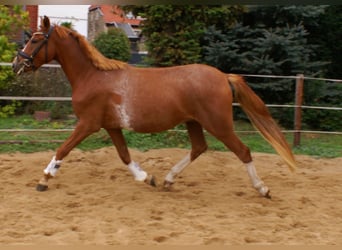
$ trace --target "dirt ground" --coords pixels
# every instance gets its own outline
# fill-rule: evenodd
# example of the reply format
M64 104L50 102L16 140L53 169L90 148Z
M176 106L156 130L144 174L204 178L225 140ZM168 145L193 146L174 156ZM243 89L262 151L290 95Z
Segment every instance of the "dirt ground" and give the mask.
M56 177L50 181L49 191L42 193L35 191L36 184L42 175L42 171L50 161L55 152L0 154L0 245L17 244L30 244L77 245L81 244L120 245L224 245L269 244L283 245L304 244L342 244L342 158L328 159L321 159L305 156L296 156L298 163L298 171L293 175L286 167L278 155L257 153L253 154L259 175L271 189L272 200L262 197L252 188L243 165L232 153L210 151L204 154L187 168L178 178L172 190L167 192L160 187L154 188L143 183L136 182L118 158L114 147L110 147L97 150L84 152L78 150L72 151L64 161ZM156 176L160 186L170 168L187 154L187 149L162 149L143 152L131 150L132 158L141 164L142 168Z

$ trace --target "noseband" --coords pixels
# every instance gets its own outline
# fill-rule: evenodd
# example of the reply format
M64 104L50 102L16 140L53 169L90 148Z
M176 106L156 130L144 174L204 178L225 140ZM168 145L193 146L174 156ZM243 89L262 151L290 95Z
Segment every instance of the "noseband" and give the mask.
M44 40L40 43L38 47L35 48L31 55L29 55L23 51L18 51L17 56L17 58L21 57L25 59L23 62L23 63L25 67L29 67L35 70L36 68L33 62L34 59L36 55L37 55L44 45L46 45L45 48L45 63L48 63L48 51L47 53L48 47L48 40L54 28L54 26L51 26L48 32L49 33L38 32L34 33L33 36L36 34L43 34L44 36Z

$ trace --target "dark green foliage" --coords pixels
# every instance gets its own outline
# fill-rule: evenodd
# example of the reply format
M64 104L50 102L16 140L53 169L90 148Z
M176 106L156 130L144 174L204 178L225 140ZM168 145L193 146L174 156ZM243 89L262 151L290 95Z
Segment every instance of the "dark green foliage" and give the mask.
M295 25L300 24L304 26L309 35L307 36L308 44L314 44L319 46L315 48L316 55L312 59L315 61L326 61L330 63L321 68L327 78L331 78L342 79L342 45L339 41L342 36L342 5L302 5L290 5L288 6L258 6L253 8L244 16L243 21L244 25L248 25L252 27L283 27L289 25Z
M203 29L200 22L196 21L195 16L199 14L196 8L189 6L154 5L147 9L147 13L148 19L144 22L143 33L147 38L146 45L149 52L150 63L157 66L167 66L185 64L198 62L200 58L200 47L199 40L203 32Z
M132 10L137 14L147 18L144 22L142 30L143 34L146 38L146 45L149 52L149 63L156 66L166 66L187 64L200 62L201 56L201 40L207 25L214 24L224 29L228 28L242 12L244 8L237 6L217 6L173 5L150 5L152 6L136 7L129 6L124 9Z
M251 29L250 27L239 24L224 33L211 26L207 31L204 40L203 55L203 59L206 63L217 67L225 72L231 72L243 74L287 75L294 75L301 73L312 75L318 72L324 62L311 62L310 58L314 52L311 46L307 44L307 33L304 27L301 25L290 27L264 29L258 28ZM293 93L294 81L290 82L286 79L273 79L269 80L261 78L252 78L248 81L254 89L262 98L270 103L285 103L293 100Z
M117 28L111 28L106 32L102 33L97 36L93 43L96 48L105 56L108 58L113 59L124 61L128 61L130 57L130 43L127 37L124 32Z
M342 99L342 87L341 83L322 82L318 82L308 81L306 86L307 88L304 95L305 99L305 102L310 104L314 106L335 107L341 107ZM309 109L303 110L303 123L308 127L313 129L317 129L331 131L341 131L342 126L341 111L342 110ZM310 91L314 93L310 97ZM319 93L319 95L316 94Z
M268 28L283 27L289 25L303 24L307 28L317 26L319 18L325 11L326 5L287 5L283 6L277 5L273 5L266 6L261 5L257 6L250 6L248 12L244 15L243 22L245 26L258 27L270 27Z
M74 26L72 22L62 22L60 25L70 29L73 29Z
M308 76L323 76L329 64L329 56L318 56L323 53L328 54L327 50L322 50L322 43L315 42L309 32L317 30L320 24L320 18L324 13L326 6L260 6L251 9L244 15L243 22L228 30L220 30L213 26L208 28L203 41L203 60L207 63L217 67L226 72L232 72L246 74L285 75L293 76L299 73ZM294 104L294 94L295 80L291 79L259 78L249 77L248 81L251 86L266 103L275 104ZM324 83L314 85L305 81L305 87L304 102L310 105L333 106L333 101L327 97L334 93L335 105L341 105L341 91L338 87ZM318 128L331 130L342 126L336 117L340 111L314 110L305 110L303 117L304 125L308 128ZM270 110L274 117L280 121L282 125L291 128L293 124L293 109L286 109L282 112ZM240 112L236 112L236 117L244 117ZM318 37L325 40L322 31ZM332 27L338 34L342 30L337 31L337 26ZM335 58L340 59L337 48ZM330 47L339 48L339 45L335 46L330 42ZM338 40L335 36L334 43ZM321 122L317 121L318 116ZM333 38L333 33L329 33Z
M317 51L316 60L323 60L331 62L324 69L325 76L328 78L342 79L342 43L340 42L342 35L342 5L332 5L334 6L329 6L325 9L325 13L318 18L319 25L311 28L310 33L309 39L310 43L314 43L320 46Z
M0 24L0 62L11 62L15 54L16 49L16 45L13 40L17 32L24 28L28 21L28 13L23 11L22 7L18 5L10 6L0 5L0 15L1 19ZM0 66L0 96L2 91L8 89L11 81L15 77L10 67ZM17 107L20 106L20 102L16 102L0 101L0 116L1 118L13 115Z

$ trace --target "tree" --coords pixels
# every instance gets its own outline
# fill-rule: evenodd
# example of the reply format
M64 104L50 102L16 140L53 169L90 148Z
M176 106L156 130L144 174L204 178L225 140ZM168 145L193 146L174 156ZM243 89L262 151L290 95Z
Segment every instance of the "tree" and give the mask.
M14 40L15 36L20 30L24 29L27 23L28 19L28 13L24 12L20 6L16 5L11 8L0 4L0 13L1 17L0 26L0 62L11 62L15 54L16 48L15 42L11 42L9 39ZM8 88L10 83L14 76L12 70L8 67L0 66L0 95L2 89ZM18 104L16 102L12 102L12 104L8 104L8 102L0 102L0 117L6 117L6 116L14 113L15 109Z
M64 21L66 22L62 22L60 25L70 29L74 29L74 24L72 22Z
M311 52L303 62L307 67L302 73L312 76L319 76L327 78L335 78L340 79L342 70L342 45L339 41L342 34L341 26L342 24L342 6L338 5L331 6L323 5L299 5L293 6L290 5L286 6L259 6L253 11L246 13L244 20L244 24L253 27L262 27L269 28L302 25L307 33L305 37L306 41L305 48L310 48ZM304 88L304 104L313 104L323 106L333 106L339 105L342 101L342 89L338 84L310 81L308 86ZM339 118L339 111L329 110L306 110L303 114L303 121L309 128L329 130L335 130L340 128L342 123ZM292 115L285 112L280 118L282 123L292 125L292 121L288 118ZM302 53L308 53L304 50L297 55L303 56ZM288 56L295 57L297 53Z
M306 37L308 34L302 25L266 29L256 28L252 28L238 24L233 28L224 33L212 27L208 29L204 40L206 44L203 49L203 61L226 72L231 72L243 74L294 75L301 73L312 75L319 73L322 62L313 62L309 59L314 55L314 50L307 42ZM293 85L285 84L284 80L277 80L253 79L254 82L250 82L252 86L258 93L261 97L271 103L282 103L292 101L293 97L292 91ZM273 84L269 84L270 80Z
M261 6L263 7L252 8L249 12L245 14L242 22L227 30L219 30L214 27L210 27L207 31L204 39L203 58L204 62L217 67L226 72L250 74L293 75L300 73L312 76L322 76L324 67L327 63L317 59L316 54L318 46L315 44L310 44L308 39L310 34L307 27L313 28L317 23L315 19L322 13L323 7L307 6L302 7L286 6ZM282 79L249 78L248 82L262 99L268 103L293 103L294 99L294 80ZM272 114L284 124L292 124L291 116L285 112L279 112ZM320 94L317 90L315 93L310 93L311 97L316 97Z
M146 39L146 44L148 51L149 62L153 65L158 66L164 66L179 65L200 62L201 58L201 40L204 34L205 29L208 24L215 24L222 28L226 28L236 21L239 15L243 12L243 8L239 6L214 6L176 5L153 5L149 6L138 7L126 6L125 10L131 10L135 13L147 19L143 22L142 33Z
M319 17L325 12L326 5L291 5L279 6L281 5L265 6L259 5L257 6L249 6L249 11L246 12L243 18L243 25L247 26L263 28L267 27L269 28L282 27L295 25L302 24L308 31L312 27L319 26L319 21L318 23Z
M325 68L324 71L325 77L330 78L342 79L342 44L340 40L342 36L342 5L334 5L326 7L325 12L317 18L318 26L313 26L310 30L309 42L313 44L317 44L321 47L317 52L316 59L322 60L330 62Z
M192 62L196 62L199 60L200 48L198 41L201 34L201 30L200 23L193 18L196 12L191 6L167 6L157 5L151 7L147 15L149 17L144 24L143 32L148 38L146 44L149 51L152 64L159 66L166 66L183 64L187 64Z
M239 71L246 73L280 73L284 74L297 73L305 73L304 70L313 69L310 71L317 71L315 70L324 63L320 62L318 66L314 63L308 65L308 60L314 57L317 45L311 44L307 41L310 34L306 26L312 27L319 24L314 20L324 11L324 7L318 6L261 6L253 7L245 14L241 23L236 25L230 29L225 30L215 27L209 29L205 38L204 46L206 46L205 57L208 53L208 43L212 43L217 38L216 46L227 46L227 48L221 48L221 50L226 50L226 58L228 51L233 55L230 57L237 57L236 52L243 53L241 60L246 56L250 57L253 52L259 51L259 55L254 54L255 59L249 58L248 60L244 60L240 66L233 66L234 68L239 67ZM273 58L270 60L282 66L278 69L271 64L267 65L271 69L260 68L260 63L252 61L259 59L265 61L265 58ZM233 70L228 64L229 70ZM214 30L219 31L216 35ZM264 70L269 72L259 72ZM298 54L301 50L303 53ZM298 59L294 58L298 56Z
M121 30L117 28L111 28L106 32L104 32L98 35L95 39L93 43L96 48L106 57L111 59L115 59L123 61L128 61L130 57L130 43L125 33Z

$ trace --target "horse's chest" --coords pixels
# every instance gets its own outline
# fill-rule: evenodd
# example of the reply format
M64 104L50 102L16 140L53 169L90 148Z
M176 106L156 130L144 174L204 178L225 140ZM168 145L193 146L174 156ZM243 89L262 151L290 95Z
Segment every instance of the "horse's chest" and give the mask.
M121 127L129 130L133 130L132 121L133 116L132 111L129 110L126 104L122 103L114 106L114 111L118 119L120 126Z
M125 129L132 130L133 130L132 122L134 114L134 110L129 95L128 97L127 93L122 92L120 93L116 93L112 94L111 101L112 99L112 104L110 110L113 115L114 113L114 120L116 120L118 126Z

